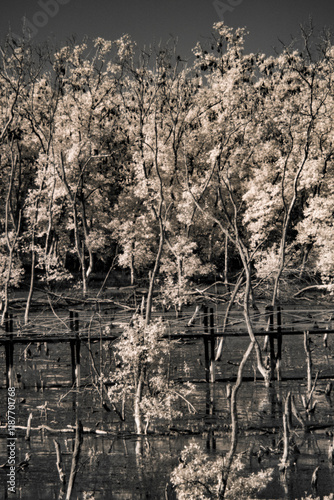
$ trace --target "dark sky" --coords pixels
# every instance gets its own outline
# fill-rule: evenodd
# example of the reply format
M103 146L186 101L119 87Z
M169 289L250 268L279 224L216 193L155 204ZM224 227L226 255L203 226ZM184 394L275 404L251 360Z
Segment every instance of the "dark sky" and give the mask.
M330 0L115 0L1 0L0 34L2 41L10 26L15 35L22 36L22 18L26 16L28 26L32 28L35 41L41 41L51 36L62 42L75 33L80 41L85 34L93 38L98 36L111 40L115 40L125 33L130 34L132 39L140 46L154 42L165 41L172 36L177 36L179 41L179 51L184 57L188 57L192 48L198 42L209 36L213 23L223 20L232 27L246 26L249 32L246 48L248 52L258 52L273 53L273 47L280 47L279 38L288 44L292 35L298 35L300 23L306 23L311 15L316 28L329 27L334 31L334 2Z

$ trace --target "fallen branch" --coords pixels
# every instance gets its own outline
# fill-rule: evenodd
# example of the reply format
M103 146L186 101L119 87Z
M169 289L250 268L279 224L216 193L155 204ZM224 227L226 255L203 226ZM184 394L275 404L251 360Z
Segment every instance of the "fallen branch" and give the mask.
M307 429L307 425L300 413L298 411L295 405L294 396L291 396L291 406L292 412L295 417L299 422L302 426L303 429Z
M67 428L60 428L62 429L53 428L47 425L43 424L36 427L31 427L29 431L38 431L45 430L51 433L71 433L75 432L75 426L68 425ZM115 433L88 427L83 427L83 433L101 435L114 435ZM15 428L17 430L27 430L27 426L16 425ZM7 425L3 425L5 426L0 426L0 429L7 430Z
M62 460L62 456L59 443L55 440L53 440L55 447L56 451L57 461L56 463L59 477L60 481L64 486L66 482L66 475L63 469Z
M314 285L308 286L299 291L292 296L295 297L296 297L308 290L315 289L321 290L321 289L329 291L333 291L333 285L331 284L327 284L329 285Z

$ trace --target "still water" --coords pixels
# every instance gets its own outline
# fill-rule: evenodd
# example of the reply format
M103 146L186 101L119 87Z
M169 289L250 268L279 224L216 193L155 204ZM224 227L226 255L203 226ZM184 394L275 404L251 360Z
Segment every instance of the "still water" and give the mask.
M85 500L166 499L166 488L170 473L177 464L181 449L193 441L211 454L226 453L229 447L229 400L227 396L227 385L237 373L237 365L248 345L247 338L229 338L225 340L222 361L217 364L217 382L213 385L205 382L203 341L179 342L171 361L172 376L176 379L193 381L196 389L190 399L197 412L192 414L187 413L186 406L180 403L185 412L184 418L174 422L170 431L158 427L146 437L134 437L131 417L122 423L110 407L102 408L98 392L91 383L93 373L87 349L82 348L82 360L81 387L79 393L70 390L71 371L69 345L33 345L25 352L26 346L15 346L16 398L16 426L26 426L29 413L33 413L32 428L45 424L55 430L65 431L68 425L74 425L77 416L86 428L107 431L106 435L84 434L77 476L72 498ZM274 482L257 497L265 499L295 499L311 493L311 478L313 470L320 465L318 496L334 493L334 472L327 456L328 446L332 439L334 420L334 397L325 396L324 390L329 380L334 380L334 336L330 336L326 348L323 342L323 335L312 335L313 374L319 372L314 398L317 402L315 413L307 417L318 428L305 434L295 420L293 432L299 452L295 464L284 478L280 475L277 466L281 455L279 451L282 437L282 411L286 395L289 391L294 395L297 408L303 415L302 398L306 390L306 365L302 334L284 339L282 358L282 382L275 382L271 388L265 388L256 371L254 356L249 359L244 373L245 379L238 396L238 410L241 429L237 451L247 453L250 473L268 467L275 467ZM23 460L28 451L31 455L29 466L16 473L16 496L9 494L8 498L27 500L51 500L60 498L60 484L56 464L55 439L60 443L64 469L69 476L75 436L69 432L32 431L30 441L25 441L25 431L18 428L16 446L16 464ZM0 392L0 417L1 421L0 448L1 465L7 460L7 431L4 427L6 422L7 396L4 376ZM93 352L97 365L107 367L110 351L105 347L102 358L98 345L94 345ZM7 499L7 468L0 468L1 485L0 498ZM2 374L5 366L4 352L1 353Z

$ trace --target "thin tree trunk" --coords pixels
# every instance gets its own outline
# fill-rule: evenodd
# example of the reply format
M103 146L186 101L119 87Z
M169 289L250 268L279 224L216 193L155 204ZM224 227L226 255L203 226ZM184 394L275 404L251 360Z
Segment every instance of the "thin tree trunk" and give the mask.
M27 324L29 320L29 315L34 289L35 267L36 254L35 249L35 238L34 229L33 231L32 238L31 259L31 269L30 284L28 296L25 311L24 319L24 323Z
M78 469L78 465L81 448L82 442L82 436L83 428L81 423L78 419L76 422L75 445L73 453L72 458L71 470L69 480L66 496L66 500L71 500L72 491L74 484L75 479Z
M85 247L84 240L81 241L82 249L80 253L81 259L82 281L83 279L83 292L84 298L87 294L87 278L85 262Z
M55 446L56 452L57 461L56 462L59 478L62 485L65 485L66 481L66 475L63 468L62 456L60 446L58 442L54 439L53 441Z
M138 381L134 398L134 416L137 434L143 434L143 425L141 412L140 405L142 398L143 389L144 383L144 375L143 370L141 370Z
M182 264L181 259L179 256L177 259L178 279L178 296L177 313L177 317L179 317L181 315L182 311L182 301L181 297L182 283Z
M132 287L134 284L135 278L134 261L134 243L132 243L132 249L130 261L130 283Z
M243 356L243 357L238 369L237 379L235 384L232 389L231 394L230 410L231 416L231 424L232 428L230 448L225 460L224 468L221 473L218 490L218 496L219 500L223 500L225 495L227 484L228 479L231 467L237 447L238 429L237 395L242 383L243 370L245 365L254 346L254 342L251 342Z
M236 283L230 299L225 312L223 325L222 330L223 334L225 332L229 317L229 314L235 300L235 298L239 290L242 283L243 277L243 273L241 273ZM221 358L224 340L224 337L222 337L219 342L215 358L216 361L219 361Z
M310 341L309 334L308 332L304 332L304 349L306 354L307 370L307 398L309 398L311 393L312 387L312 362L310 346Z
M18 218L15 229L15 233L14 238L10 242L8 224L9 226L9 212L11 209L11 197L15 171L16 164L16 160L12 156L12 166L11 170L9 183L8 192L6 199L5 212L5 235L6 239L7 247L9 251L9 258L7 274L4 290L4 304L2 313L1 324L5 323L4 322L5 316L8 311L8 305L9 301L8 296L9 286L11 278L13 263L13 258L14 250L21 226L21 210L19 211ZM15 227L15 221L12 213L13 223Z
M286 159L282 179L282 195L285 215L283 225L280 248L279 265L275 279L272 300L272 306L275 307L279 288L279 283L285 264L285 256L287 235L291 220L292 213L297 200L299 179L308 158L311 138L310 137L314 119L312 114L312 119L308 126L306 142L304 152L304 156L297 170L293 184L293 195L288 208L285 202L284 193L284 188L285 170L291 154L293 146L293 143Z
M303 258L299 275L299 278L302 279L304 275L307 261L309 255L312 248L312 244L308 244L307 246L306 244L303 250Z
M5 318L5 317L8 311L8 306L9 302L8 293L9 286L11 275L12 266L13 260L13 248L9 246L9 259L7 273L6 279L4 287L4 300L2 314L1 323L3 326Z
M281 464L284 469L288 466L289 454L289 422L291 419L291 393L289 392L286 398L285 405L285 409L283 415L283 454Z
M91 249L91 247L88 243L89 239L89 233L86 214L85 205L84 201L82 199L81 203L82 207L82 222L84 233L84 237L85 245L88 251L89 260L89 264L88 268L86 272L86 278L90 278L89 277L93 270L94 266L94 260L93 253Z
M229 262L228 255L228 237L226 233L225 235L225 244L224 263L224 282L227 289L229 292L228 275L228 260Z
M249 309L249 301L251 286L251 277L250 266L248 262L246 249L243 246L239 239L239 236L237 236L238 240L238 246L239 254L242 260L246 277L246 282L245 286L243 306L244 316L249 336L254 345L257 361L257 367L259 371L262 375L264 379L266 387L270 385L270 370L266 369L263 363L262 358L261 350L259 345L256 339L254 334L253 329L250 318Z
M145 322L147 326L151 320L152 310L153 297L154 285L155 281L159 268L163 249L164 241L164 230L162 221L160 216L159 219L160 233L159 246L154 267L150 280L146 308L146 315Z
M77 196L77 192L72 194L71 190L66 178L65 171L63 153L61 153L61 160L62 176L60 173L59 175L66 189L68 195L72 204L73 216L74 229L75 245L76 252L81 266L83 285L83 295L86 296L87 292L87 286L85 264L84 245L84 241L80 241L79 231L78 214L76 202Z

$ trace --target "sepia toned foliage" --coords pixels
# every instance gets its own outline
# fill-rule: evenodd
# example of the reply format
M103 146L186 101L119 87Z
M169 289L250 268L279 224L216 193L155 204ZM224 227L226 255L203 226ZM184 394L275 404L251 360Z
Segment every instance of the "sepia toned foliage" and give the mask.
M144 283L149 285L147 317L150 322L154 289L161 289L165 307L174 307L178 312L188 301L191 284L202 277L223 276L226 283L243 268L251 297L254 283L260 280L270 292L272 304L277 302L285 276L313 277L320 284L331 284L333 269L331 225L333 190L333 46L329 37L317 40L311 29L302 29L300 45L285 47L275 56L245 53L245 29L231 29L221 22L214 25L212 37L205 45L196 44L193 61L183 62L174 43L138 51L128 35L113 42L100 39L78 43L73 40L59 48L9 40L1 50L0 143L1 179L0 236L3 298L26 276L32 296L35 276L49 285L80 275L84 295L88 292L89 281L98 269L109 268L117 252L117 265L128 271L130 284Z
M174 486L178 500L191 500L195 498L199 500L219 498L219 477L225 466L223 457L216 458L204 453L198 445L191 444L181 452L180 464L173 471L171 477L171 481ZM223 498L233 500L255 498L257 493L266 488L272 479L273 469L263 470L257 473L245 474L246 465L242 456L236 456L232 464L229 476L227 487Z
M169 361L171 351L175 345L163 337L166 332L166 326L161 319L152 321L148 326L140 315L133 318L132 325L126 327L122 335L118 340L115 346L115 371L110 374L108 381L111 385L108 393L110 401L115 405L130 406L130 411L134 417L137 434L146 434L150 425L155 425L161 421L170 425L174 418L182 416L182 412L175 406L175 402L180 399L186 401L186 397L193 389L190 384L178 384L171 380L169 372L170 368ZM192 408L189 402L188 408Z

